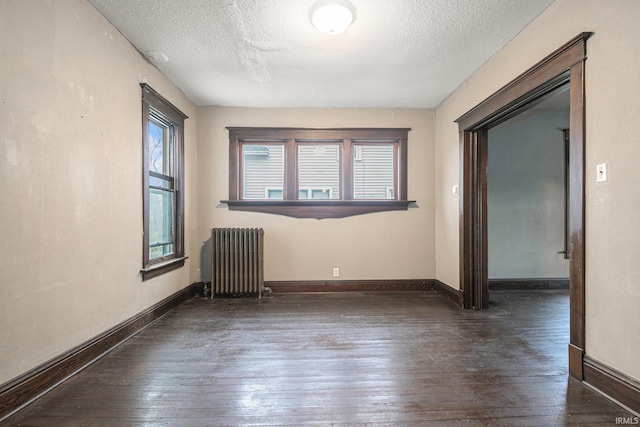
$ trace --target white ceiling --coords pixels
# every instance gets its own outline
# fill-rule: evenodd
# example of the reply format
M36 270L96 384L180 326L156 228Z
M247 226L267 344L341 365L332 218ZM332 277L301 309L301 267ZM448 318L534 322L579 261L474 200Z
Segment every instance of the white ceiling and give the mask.
M89 0L141 53L156 52L166 55L167 62L151 61L197 105L260 107L384 108L435 108L476 70L551 4L555 0L350 0L358 12L355 22L341 35L331 36L320 33L309 23L308 12L316 0Z

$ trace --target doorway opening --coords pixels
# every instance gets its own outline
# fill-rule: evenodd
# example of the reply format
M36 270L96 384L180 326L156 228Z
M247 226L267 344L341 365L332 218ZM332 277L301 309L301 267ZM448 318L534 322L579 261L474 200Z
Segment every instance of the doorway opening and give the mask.
M521 108L518 114L488 129L487 192L488 275L490 296L494 290L522 290L569 289L568 211L568 153L570 109L569 85L565 84Z
M487 216L487 185L488 129L518 114L524 106L537 102L564 85L569 85L570 104L568 194L570 313L569 374L582 381L585 336L584 297L584 274L585 270L584 249L584 143L585 118L584 105L585 94L584 77L584 65L586 58L586 42L592 33L582 33L558 49L457 120L460 134L461 173L460 184L460 278L464 309L485 309L489 307Z

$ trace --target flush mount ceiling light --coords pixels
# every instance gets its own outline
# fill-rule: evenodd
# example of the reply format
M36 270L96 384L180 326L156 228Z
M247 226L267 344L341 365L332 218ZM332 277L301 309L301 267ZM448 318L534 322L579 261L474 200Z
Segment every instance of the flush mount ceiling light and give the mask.
M356 11L352 4L345 0L322 0L315 3L310 10L310 22L320 31L327 34L334 35L340 34L348 28L355 19Z

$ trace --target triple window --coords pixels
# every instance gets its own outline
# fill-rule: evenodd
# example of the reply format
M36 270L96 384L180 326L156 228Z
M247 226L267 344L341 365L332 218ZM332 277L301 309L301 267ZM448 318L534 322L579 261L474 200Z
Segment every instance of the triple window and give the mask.
M232 209L253 210L309 217L345 216L359 213L406 208L406 187L407 137L409 129L309 129L287 128L228 128L230 140L230 196L227 202Z

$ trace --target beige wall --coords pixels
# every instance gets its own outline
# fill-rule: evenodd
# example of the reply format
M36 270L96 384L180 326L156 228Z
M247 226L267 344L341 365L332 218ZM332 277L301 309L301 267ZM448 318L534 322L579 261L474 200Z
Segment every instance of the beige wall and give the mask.
M146 82L190 116L186 123L187 188L186 199L186 248L189 253L195 224L195 148L196 109L182 94L139 55L135 50L102 16L83 0L48 1L0 0L0 174L2 178L0 192L0 384L95 336L191 283L190 267L197 271L197 264L190 260L183 269L143 283L140 277L142 242L141 145L141 94L139 83Z
M265 280L332 280L332 267L340 267L340 280L361 279L431 279L435 277L434 192L434 110L325 110L303 109L262 109L210 107L198 110L198 206L199 226L198 237L202 243L208 241L211 227L244 226L264 227L265 233ZM408 190L409 199L416 200L418 207L407 210L363 215L340 219L296 219L277 215L231 211L219 201L228 198L228 133L225 126L320 127L410 127L409 139ZM204 280L209 278L203 268Z
M438 279L454 287L459 287L458 197L450 193L459 178L458 134L455 119L581 31L596 31L588 43L587 77L587 355L640 380L640 340L636 339L640 324L640 254L639 237L638 137L633 127L640 109L640 55L639 2L635 0L559 0L496 55L436 110L309 110L196 108L84 0L0 0L0 200L0 384L79 344L201 278L200 257L212 226L262 226L266 231L266 280L330 280L333 266L341 269L341 279ZM406 211L379 213L340 219L297 219L258 213L232 212L218 202L228 197L228 144L226 126L365 127L412 127L409 142L409 197L419 205ZM185 268L149 281L140 281L142 235L141 176L140 82L146 82L186 113L186 248L190 258ZM610 179L607 183L595 184L595 164L608 162Z
M634 129L640 109L640 54L640 3L636 0L558 0L489 61L437 109L436 160L436 234L438 249L436 260L436 278L454 287L459 287L458 199L451 196L450 188L459 181L458 127L453 121L528 68L581 32L592 31L596 33L588 42L588 58L586 66L586 240L586 355L640 380L640 341L637 334L640 329L640 244L640 224L637 213L640 209L639 163L640 157L638 132ZM596 184L596 164L607 161L609 168L609 182Z

